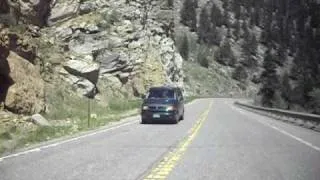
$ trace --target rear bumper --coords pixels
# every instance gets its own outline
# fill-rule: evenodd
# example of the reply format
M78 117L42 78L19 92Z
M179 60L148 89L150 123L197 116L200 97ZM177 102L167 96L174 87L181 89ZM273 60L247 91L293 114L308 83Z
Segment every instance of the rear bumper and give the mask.
M160 112L146 111L142 111L141 114L141 118L146 121L160 121L173 120L177 119L177 115L178 113L174 111L168 112Z

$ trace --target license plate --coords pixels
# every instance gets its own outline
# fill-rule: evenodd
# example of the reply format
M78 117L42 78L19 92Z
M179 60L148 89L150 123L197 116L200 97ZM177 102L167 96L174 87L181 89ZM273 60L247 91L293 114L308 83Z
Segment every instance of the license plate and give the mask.
M153 114L153 118L160 118L160 114Z

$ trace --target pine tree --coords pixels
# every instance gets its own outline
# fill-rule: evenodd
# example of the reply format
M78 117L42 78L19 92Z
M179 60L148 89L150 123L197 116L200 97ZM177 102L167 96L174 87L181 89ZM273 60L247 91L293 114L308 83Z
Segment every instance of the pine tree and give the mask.
M270 51L268 51L264 59L263 66L264 70L261 75L260 77L261 83L261 87L259 93L262 97L262 105L268 107L273 107L274 103L273 105L274 98L276 91L279 87L279 79L276 70L276 65L274 61L274 58Z
M223 20L223 25L224 25L228 28L230 28L230 23L231 25L229 13L226 9L224 12L223 18L222 22Z
M185 34L183 37L180 48L179 47L179 51L184 60L186 60L187 61L189 57L189 43L187 35Z
M174 4L174 0L167 0L167 4L169 8L173 8Z
M242 56L243 60L240 62L245 66L251 68L255 67L257 66L257 62L256 57L258 44L256 38L254 34L253 34L249 36L249 40L245 41L244 42L242 46Z
M214 3L213 2L211 9L211 14L210 16L212 25L215 26L219 26L219 27L223 25L223 18L220 8Z
M214 56L216 61L220 63L221 64L234 67L236 63L236 59L232 50L231 47L229 40L227 39L219 49L215 52Z
M245 69L242 65L238 65L235 69L232 75L232 78L239 81L244 83L247 79L248 78L248 74Z
M197 4L196 0L185 0L182 7L180 17L181 15L181 23L189 27L191 31L196 31L197 25L197 21L196 8Z
M234 29L233 33L235 37L235 40L238 40L240 36L240 32L241 26L240 25L240 21L237 19L234 24L233 27L234 25Z
M257 7L255 7L254 12L252 14L251 19L254 25L259 26L260 26L261 18L261 10L259 6Z
M202 43L209 43L209 34L211 29L210 28L210 21L206 8L204 8L206 7L202 8L200 15L199 26L198 30L198 34L200 42L200 43L204 42Z
M233 7L232 5L233 12L235 13L235 17L238 21L241 17L241 7L240 2L236 0L236 1L233 2Z
M282 78L281 83L281 90L280 88L281 93L281 97L290 105L291 101L290 100L291 91L292 87L291 89L289 74L286 72L285 72Z
M209 66L209 56L210 52L207 46L205 45L201 45L199 48L197 55L197 60L199 64L203 67L208 68Z
M247 23L245 20L242 24L243 33L242 37L244 38L244 41L249 41L250 35L250 34Z
M225 11L231 10L229 8L230 4L229 0L224 0L223 3L223 5L222 6Z

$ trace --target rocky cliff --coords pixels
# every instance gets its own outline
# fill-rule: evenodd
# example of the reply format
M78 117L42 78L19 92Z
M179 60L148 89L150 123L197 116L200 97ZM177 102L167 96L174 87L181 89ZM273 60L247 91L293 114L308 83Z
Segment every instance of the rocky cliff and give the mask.
M1 100L8 110L19 113L31 114L45 110L47 89L60 85L66 82L69 89L80 96L94 97L102 102L107 102L110 97L136 97L142 95L149 86L173 83L183 87L184 76L182 68L183 59L177 51L171 35L172 31L173 17L167 14L172 13L162 1L118 0L88 0L84 1L74 0L41 0L15 1L7 0L0 3L1 42L1 62L0 66L1 72Z

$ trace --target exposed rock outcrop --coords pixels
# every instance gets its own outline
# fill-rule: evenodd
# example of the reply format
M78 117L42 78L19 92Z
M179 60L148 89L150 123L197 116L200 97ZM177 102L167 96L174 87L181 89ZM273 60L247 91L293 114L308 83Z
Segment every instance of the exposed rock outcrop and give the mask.
M9 88L5 100L5 105L7 109L11 111L16 113L29 114L40 112L44 109L44 83L41 78L39 66L35 66L31 63L19 56L14 52L10 52L10 54L7 59L9 64L10 71L9 75L12 79L13 83Z
M78 14L80 5L80 1L78 0L56 0L52 3L51 8L50 16L48 18L48 23L51 25L61 20L68 19L69 19L76 16Z
M20 21L26 24L32 24L40 26L43 26L47 24L47 19L50 13L51 0L15 0L17 1L11 0L3 0L0 4L1 14L6 14L10 17L12 25L13 24L15 24ZM4 11L1 10L3 9Z
M100 69L99 65L93 62L89 62L77 60L68 60L64 66L64 67L69 73L75 76L81 77L87 79L94 84L96 84L98 81L99 73L99 69Z
M43 95L43 82L40 75L40 64L43 74L52 73L51 77L46 78L46 82L63 80L69 83L71 88L80 95L86 96L98 93L101 99L114 96L121 97L141 96L151 85L160 85L168 83L173 83L183 86L183 78L182 64L183 60L179 54L170 35L172 20L170 16L162 16L158 5L163 2L155 1L148 5L150 9L148 20L144 22L145 10L145 1L135 1L113 0L109 1L101 0L97 1L91 0L82 1L78 0L42 0L36 1L31 0L23 1L14 1L14 5L1 3L1 7L8 5L10 10L15 10L21 14L17 20L26 23L36 24L37 26L28 26L29 35L25 37L7 31L5 35L0 36L7 42L6 46L11 52L9 66L19 67L10 71L16 75L12 77L14 83L9 89L6 104L9 110L20 113L35 113L41 111L44 106L42 101ZM29 81L38 85L30 87L23 84L24 81ZM26 66L25 70L35 72L27 75L21 68ZM35 19L41 13L45 19ZM40 29L38 26L43 26L49 23L49 27ZM39 47L33 46L28 42L38 43ZM33 103L37 101L41 101L38 108ZM26 94L30 99L21 100ZM37 5L40 9L31 10ZM44 1L50 6L43 6ZM20 97L21 104L16 104ZM59 73L58 78L52 77ZM22 96L20 91L26 91ZM26 19L28 12L30 19ZM35 37L38 41L31 41ZM33 93L38 94L36 99ZM43 15L45 11L50 14ZM22 106L23 102L29 104Z

